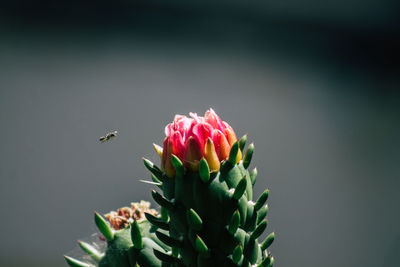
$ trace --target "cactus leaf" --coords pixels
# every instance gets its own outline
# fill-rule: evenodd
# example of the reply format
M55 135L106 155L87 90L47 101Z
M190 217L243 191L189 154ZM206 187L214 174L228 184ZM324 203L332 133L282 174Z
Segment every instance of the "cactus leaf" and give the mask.
M182 247L182 245L183 245L181 241L173 238L165 234L160 232L161 231L156 231L155 233L158 239L164 243L165 244L171 247Z
M204 183L207 183L209 181L210 177L210 170L207 162L205 158L203 158L200 160L199 167L199 175L201 179Z
M173 203L165 198L161 194L154 190L152 190L152 196L155 201L162 207L166 208L168 210L172 210L174 207Z
M237 200L239 200L241 198L245 191L246 190L247 182L245 178L244 178L240 180L240 181L236 187L233 194L233 198Z
M203 222L201 218L193 209L189 209L188 211L187 209L186 215L187 221L191 228L196 231L200 231L202 228Z
M93 267L93 265L80 261L68 256L64 256L65 259L69 266L74 267Z
M254 145L252 142L248 147L248 148L245 154L243 161L243 166L246 170L248 168L251 162L252 157L253 155L254 149Z
M161 207L160 214L161 212L161 220L165 222L168 222L169 218L168 210L165 208Z
M273 242L275 238L275 234L273 231L272 233L268 235L264 241L262 242L261 246L261 250L263 250L263 251L267 249Z
M135 220L131 225L131 239L133 244L136 249L142 249L143 247L142 235L137 221Z
M178 178L182 178L184 174L184 168L183 164L179 158L175 155L172 155L171 160L173 167L174 165L175 171L175 177Z
M246 236L246 245L244 246L244 250L243 252L244 256L251 264L252 265L256 263L260 255L261 257L261 251L258 244L256 240L247 235Z
M239 226L240 222L240 215L239 210L236 210L233 214L230 220L229 227L228 225L228 230L231 235L234 235L236 232Z
M254 206L254 208L257 212L263 205L264 207L264 205L268 198L269 194L269 189L266 189L260 196L257 200Z
M153 174L151 174L151 179L152 177L153 182L157 183L161 183L162 185L162 181Z
M236 264L238 264L242 257L243 251L241 244L238 244L235 248L232 253L232 261Z
M265 267L272 266L271 264L270 266L271 260L271 256L269 255L258 265L256 266L259 267Z
M266 267L272 267L274 263L274 258L272 255L271 258L269 265Z
M152 224L161 229L165 230L169 230L169 224L161 219L162 218L158 218L149 213L145 212L145 216L148 221Z
M242 152L244 152L244 148L247 140L247 134L244 135L244 136L240 138L238 142L239 142L239 147Z
M267 222L268 221L264 220L259 224L257 225L256 229L252 232L251 237L251 238L255 239L257 238L263 233L267 226Z
M257 168L254 168L250 173L250 177L253 187L254 185L255 184L258 173Z
M268 210L268 205L263 206L258 212L257 215L257 224L258 224L267 216Z
M160 260L164 262L170 263L174 263L178 262L178 259L174 257L171 255L166 254L156 249L153 249L154 255Z
M180 250L179 249L178 247L172 247L172 254L174 257L178 257L179 255Z
M143 157L144 164L146 168L160 180L162 180L162 174L163 174L161 170L149 160L144 158Z
M114 235L113 231L109 225L106 221L99 213L95 212L94 215L94 217L95 223L101 233L108 241L112 241L114 239Z
M235 165L237 161L237 157L239 150L239 144L240 143L236 142L232 145L229 155L228 162L230 162L233 167Z
M91 245L87 243L82 241L78 241L78 243L82 250L88 254L94 261L99 262L103 256L98 250Z
M247 214L246 219L247 217L245 224L243 225L243 229L250 232L254 230L256 228L257 222L257 213L254 209L254 203L250 202L249 202L247 206Z
M208 255L209 254L209 250L207 246L201 238L201 237L197 235L196 238L195 243L195 247L198 252L204 256Z

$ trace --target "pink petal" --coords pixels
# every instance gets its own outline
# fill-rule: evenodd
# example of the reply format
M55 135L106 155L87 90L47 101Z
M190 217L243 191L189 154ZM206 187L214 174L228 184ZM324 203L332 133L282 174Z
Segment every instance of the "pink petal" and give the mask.
M174 132L172 136L170 137L170 141L172 145L172 153L182 160L185 152L185 147L182 136L180 132Z
M207 110L204 117L206 122L210 124L214 129L222 130L225 128L223 123L219 116L216 114L214 110L210 108L208 111Z
M202 150L203 155L204 153L204 149L207 139L212 136L212 127L207 123L201 123L194 125L194 126L192 130L193 134L193 135L198 141Z
M221 161L226 159L229 157L230 147L230 146L224 134L219 130L214 130L213 133L212 139L214 143L215 149L219 159Z
M176 115L173 122L167 125L165 129L165 132L166 136L170 136L171 135L175 132L180 132L184 139L190 126L193 120L192 118L189 118L183 115Z

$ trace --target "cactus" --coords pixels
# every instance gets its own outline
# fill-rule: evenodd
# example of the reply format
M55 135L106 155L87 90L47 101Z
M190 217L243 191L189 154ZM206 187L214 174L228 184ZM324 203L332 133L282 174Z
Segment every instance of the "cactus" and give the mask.
M96 212L95 221L100 231L107 241L107 250L102 254L87 244L81 244L82 249L86 252L101 266L107 267L118 266L200 266L272 266L275 260L268 250L275 237L274 233L269 234L262 242L258 240L266 229L268 208L266 204L269 194L268 188L253 202L253 189L257 176L257 169L249 170L255 144L250 144L245 151L247 135L238 140L232 128L220 119L211 108L203 118L192 113L190 119L185 116L177 115L172 123L166 126L166 136L163 146L153 145L161 159L161 168L144 158L144 165L151 172L152 182L160 188L161 192L153 190L151 194L154 200L161 208L161 215L150 209L142 209L141 220L131 219L129 215L121 219L121 214L131 214L127 208L105 215L110 224ZM86 263L66 257L69 266L92 266Z
M139 203L132 203L132 208L125 207L119 209L117 213L113 211L105 215L105 218L95 211L94 216L94 221L100 232L107 243L107 248L105 252L100 252L93 246L85 242L79 241L79 245L84 252L88 254L99 267L124 267L137 266L154 267L161 266L161 262L155 255L153 250L167 252L172 249L160 241L156 235L156 231L163 233L167 232L159 227L153 225L145 218L151 216L156 220L163 221L154 209L149 209L150 203L142 201ZM96 266L91 263L81 261L65 255L66 262L72 267L83 267Z

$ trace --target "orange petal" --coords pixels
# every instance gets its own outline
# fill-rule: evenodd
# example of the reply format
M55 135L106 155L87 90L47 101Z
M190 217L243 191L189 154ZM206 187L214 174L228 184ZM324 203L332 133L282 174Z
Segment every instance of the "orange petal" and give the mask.
M213 140L216 152L218 156L220 161L225 160L229 157L230 147L230 146L225 136L222 132L218 130L214 130L213 133Z
M196 139L191 136L187 139L186 145L185 164L185 165L188 169L193 171L197 171L198 169L199 162L202 157L201 149L200 144Z
M213 172L218 171L220 168L220 162L217 153L216 153L214 144L210 137L209 139L208 137L207 142L205 148L205 159L206 159L209 166L210 171Z
M233 130L227 128L227 129L224 130L224 133L228 141L231 146L237 141L237 138L234 132L233 131Z

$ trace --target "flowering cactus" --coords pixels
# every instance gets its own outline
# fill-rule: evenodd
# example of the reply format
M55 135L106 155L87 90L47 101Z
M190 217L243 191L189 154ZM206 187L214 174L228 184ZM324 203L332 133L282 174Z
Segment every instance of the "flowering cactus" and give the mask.
M266 203L270 190L265 190L254 203L253 199L253 187L256 181L257 170L248 171L255 145L250 144L244 154L247 135L238 140L231 126L220 119L211 108L202 117L190 112L190 117L176 115L174 121L166 126L163 147L153 145L161 159L161 168L144 158L145 167L151 172L153 183L161 189L162 193L152 190L152 197L161 207L161 216L148 208L137 214L145 214L145 218L136 218L131 208L123 208L106 216L111 226L99 215L94 216L96 223L108 243L108 247L104 254L94 253L99 266L144 266L273 266L274 259L268 250L275 237L274 233L269 234L260 244L258 239L267 227L266 217L268 210ZM86 263L67 257L67 262L72 266L91 266ZM91 255L93 251L86 247L85 251Z

